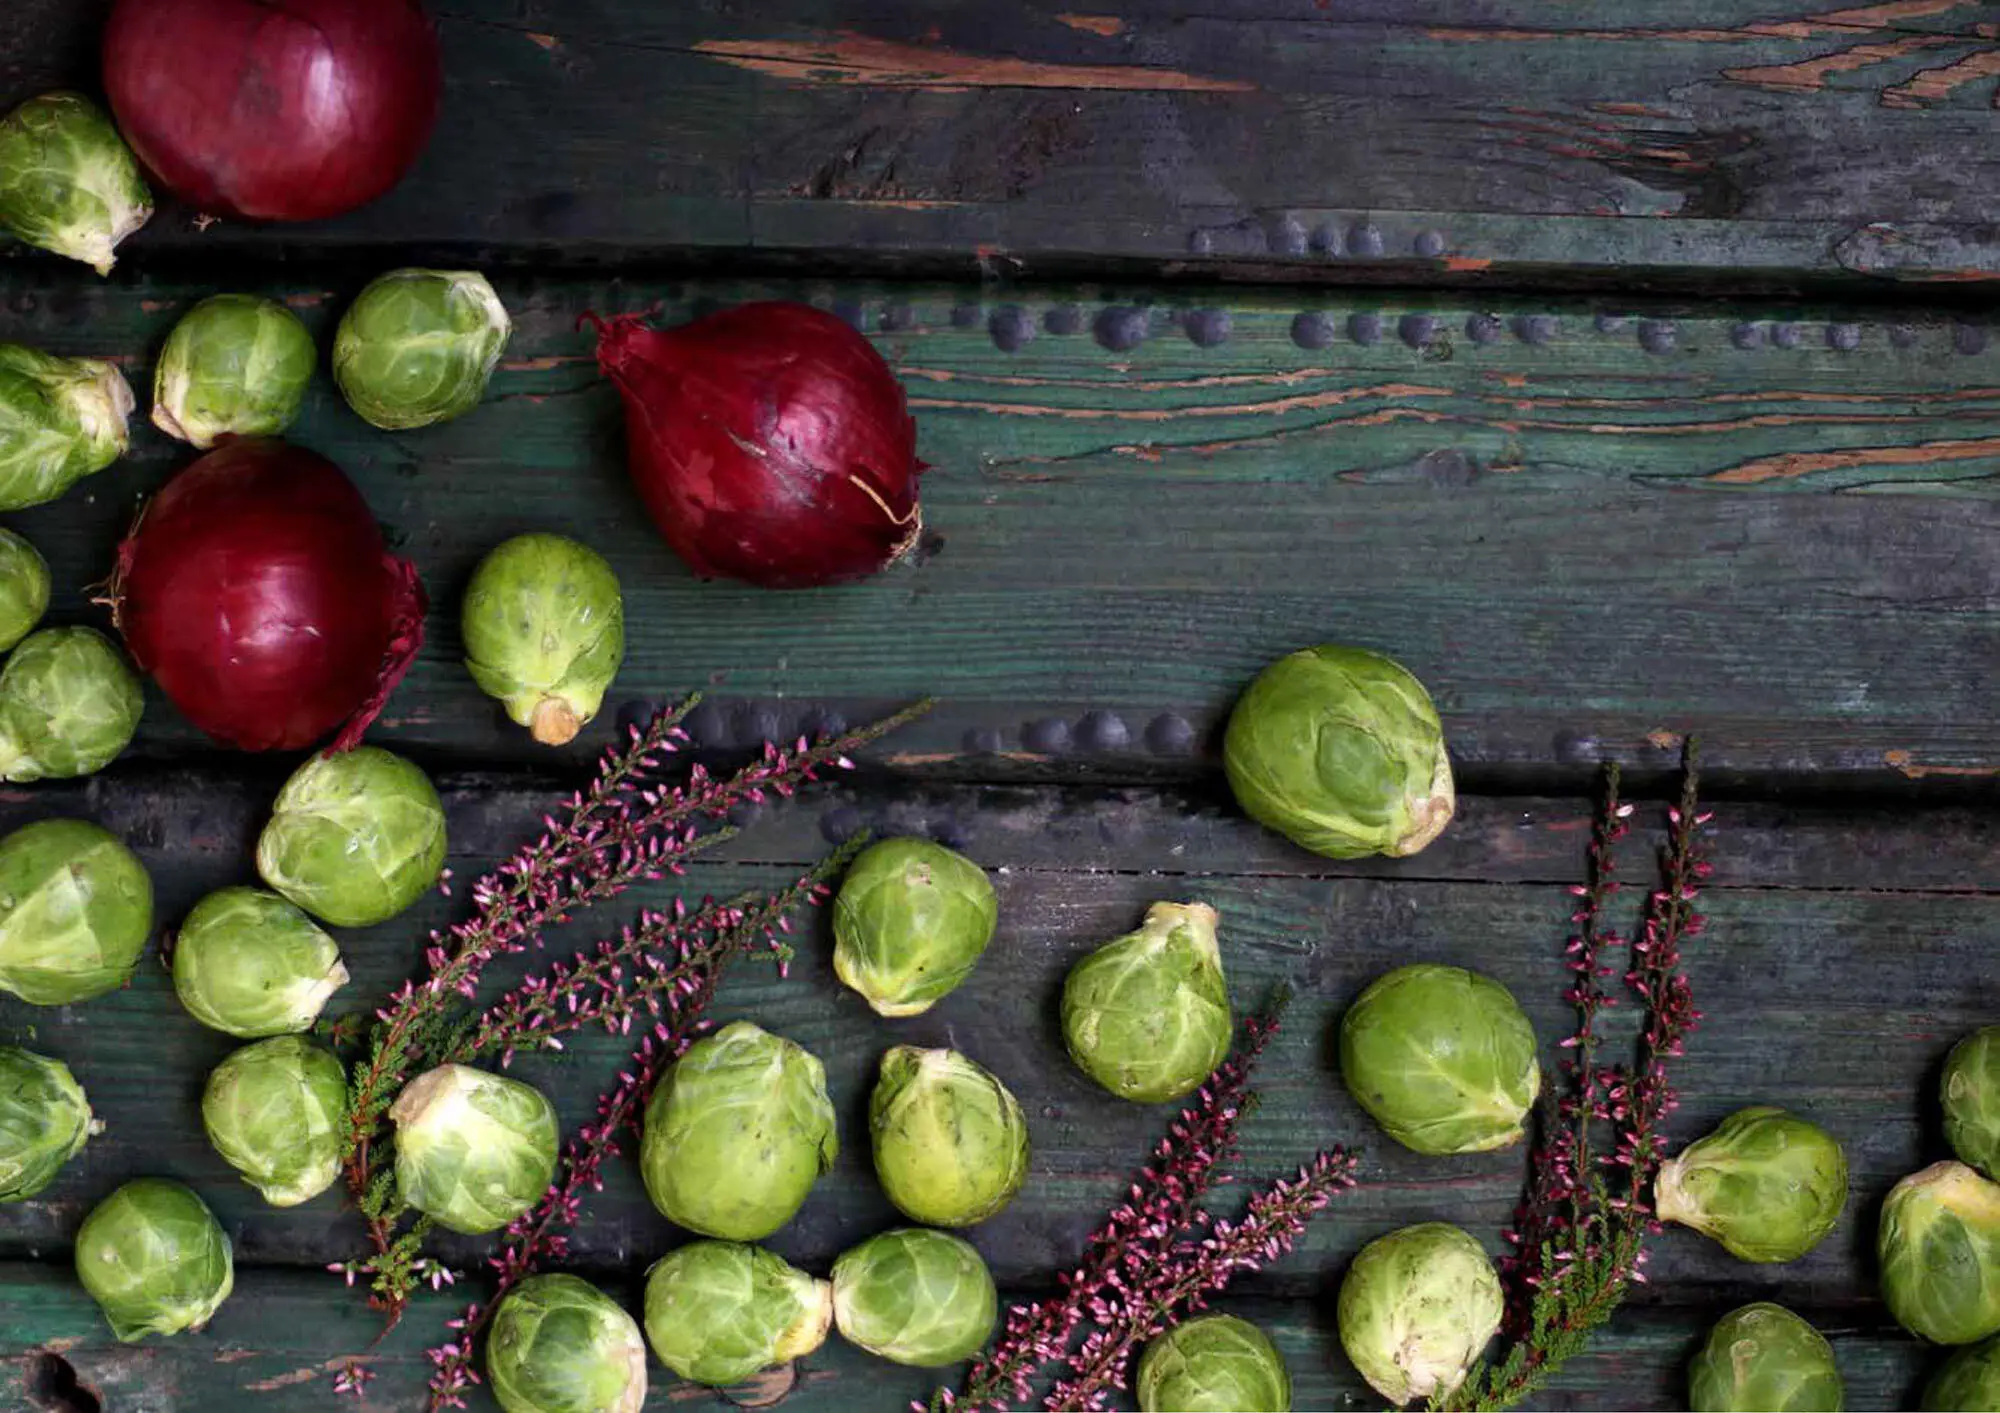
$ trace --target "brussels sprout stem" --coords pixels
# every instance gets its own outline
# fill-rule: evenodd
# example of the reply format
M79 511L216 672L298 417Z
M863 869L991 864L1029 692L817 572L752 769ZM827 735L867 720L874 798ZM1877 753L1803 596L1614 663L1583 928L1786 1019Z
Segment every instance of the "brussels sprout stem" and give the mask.
M792 952L782 936L790 930L789 915L799 907L819 904L830 894L829 880L845 870L867 838L855 836L779 894L720 903L709 900L689 915L649 914L595 954L582 953L566 979L570 985L588 965L601 975L620 965L613 956L650 968L647 990L621 1011L605 1010L594 1016L619 1033L627 1032L639 1004L655 1019L616 1085L599 1098L596 1122L580 1128L565 1149L555 1181L537 1205L508 1227L500 1252L488 1260L497 1277L491 1300L472 1304L448 1324L452 1337L429 1352L434 1365L428 1404L430 1410L463 1408L463 1392L478 1380L472 1365L479 1335L504 1295L548 1258L561 1258L569 1241L562 1229L577 1222L588 1194L601 1189L600 1171L605 1159L618 1156L623 1135L636 1127L650 1093L666 1070L707 1027L703 1015L728 962L742 953L769 950L779 957L781 973ZM552 996L550 986L524 985L506 999L523 1003L482 1042L487 1046L526 1047L549 1032L531 1023ZM658 961L656 952L678 957L671 967Z
M1237 1126L1255 1104L1250 1075L1276 1027L1285 998L1282 993L1264 1014L1245 1020L1237 1048L1209 1077L1133 1181L1129 1201L1116 1206L1090 1240L1080 1265L1060 1276L1061 1295L1009 1309L997 1344L972 1365L958 1389L940 1388L914 1413L966 1413L1030 1399L1035 1375L1059 1360L1068 1370L1049 1398L1048 1407L1100 1407L1102 1398L1125 1385L1132 1355L1142 1344L1225 1286L1237 1272L1256 1268L1289 1250L1311 1214L1352 1183L1355 1159L1339 1147L1323 1151L1293 1178L1280 1180L1250 1199L1244 1220L1232 1224L1203 1210L1202 1200L1214 1186L1231 1181L1224 1169L1237 1152ZM1078 1345L1075 1336L1087 1322L1094 1327Z
M723 778L695 763L678 786L661 780L663 766L689 738L679 724L698 696L657 713L645 729L633 728L626 747L607 749L592 785L568 799L563 817L545 815L543 835L471 886L472 916L431 936L425 954L426 976L405 983L377 1013L364 1056L351 1068L343 1158L347 1187L367 1219L374 1260L385 1260L395 1246L397 1203L366 1201L385 1163L376 1143L389 1105L411 1073L460 1045L479 1020L464 1014L488 962L539 945L541 931L594 904L617 897L633 885L680 875L689 856L734 834L722 821L736 806L789 795L827 769L852 769L851 753L926 712L928 699L862 728L811 743L804 737L785 749L767 741L761 759ZM395 1323L411 1288L393 1268L376 1270L374 1301Z
M1615 846L1627 833L1633 808L1619 799L1617 766L1606 766L1604 791L1594 818L1585 882L1571 889L1577 900L1566 950L1576 980L1564 994L1578 1009L1577 1032L1563 1046L1577 1052L1562 1063L1568 1090L1545 1117L1546 1138L1535 1153L1529 1187L1509 1238L1516 1251L1502 1266L1511 1284L1504 1354L1475 1368L1463 1383L1432 1400L1433 1409L1509 1409L1542 1388L1610 1317L1634 1284L1645 1283L1646 1240L1661 1228L1647 1197L1664 1155L1663 1119L1677 1104L1667 1071L1700 1019L1682 963L1681 944L1702 934L1706 919L1695 910L1701 884L1713 870L1703 854L1702 831L1712 817L1699 809L1697 746L1691 737L1684 746L1682 784L1677 803L1669 807L1667 841L1659 857L1660 886L1649 893L1624 979L1644 1011L1632 1064L1598 1064L1597 1014L1616 1003L1602 983L1617 970L1601 958L1628 940L1606 928L1601 917L1615 893ZM1614 1146L1600 1155L1592 1147L1592 1129L1608 1127Z

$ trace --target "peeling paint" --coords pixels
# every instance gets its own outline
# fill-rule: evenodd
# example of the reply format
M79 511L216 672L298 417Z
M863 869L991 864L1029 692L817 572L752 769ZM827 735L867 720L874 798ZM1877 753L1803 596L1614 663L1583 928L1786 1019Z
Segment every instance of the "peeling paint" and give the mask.
M1142 65L1073 65L967 53L844 33L818 41L759 40L707 40L694 45L695 51L729 64L774 77L811 83L919 88L941 91L1008 87L1140 91L1252 92L1255 84Z
M1772 480L1797 478L1826 471L1878 465L1907 466L2000 457L2000 437L1963 440L1922 442L1911 445L1853 448L1820 452L1790 452L1755 458L1710 474L1704 480L1721 484L1755 484Z
M1947 766L1915 763L1911 752L1904 749L1891 749L1884 752L1884 762L1908 778L1914 780L1935 776L1944 777L1969 777L1978 778L2000 775L2000 766Z
M1117 16L1068 13L1059 13L1054 18L1059 22L1071 28L1104 37L1113 37L1123 32L1125 21Z

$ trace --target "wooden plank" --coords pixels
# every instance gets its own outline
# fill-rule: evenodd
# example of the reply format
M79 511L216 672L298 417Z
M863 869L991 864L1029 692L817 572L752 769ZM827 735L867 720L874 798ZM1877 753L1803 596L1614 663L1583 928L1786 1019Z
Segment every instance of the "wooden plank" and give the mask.
M1238 1006L1252 1006L1282 979L1299 993L1264 1071L1264 1107L1245 1130L1246 1170L1272 1176L1336 1140L1366 1148L1361 1186L1322 1216L1296 1257L1245 1284L1252 1293L1303 1298L1369 1236L1408 1222L1447 1216L1493 1240L1508 1221L1524 1175L1522 1152L1423 1160L1382 1140L1339 1085L1325 1049L1344 1004L1375 974L1417 957L1479 967L1514 989L1549 1047L1564 1030L1559 954L1581 826L1576 802L1482 801L1429 877L1423 860L1354 870L1282 857L1245 821L1199 816L1187 835L1175 799L1064 800L1051 791L900 795L883 817L912 828L920 818L997 871L1004 930L971 983L926 1016L896 1025L878 1020L831 978L823 920L808 931L789 981L747 964L727 984L716 1017L750 1016L821 1055L842 1122L843 1157L775 1247L818 1264L894 1218L870 1174L862 1115L879 1053L891 1043L955 1044L995 1068L1027 1107L1037 1148L1033 1176L1019 1200L974 1235L1005 1281L1038 1285L1070 1258L1167 1117L1098 1093L1065 1062L1052 1001L1073 958L1133 925L1149 900L1199 896L1223 910L1228 965ZM1687 1099L1672 1132L1688 1139L1748 1102L1777 1102L1816 1116L1849 1145L1855 1194L1840 1231L1809 1258L1780 1268L1747 1267L1683 1230L1661 1238L1648 1299L1686 1304L1761 1296L1871 1311L1867 1234L1878 1195L1935 1153L1926 1118L1935 1064L1954 1039L2000 1010L1989 958L2000 939L1992 829L1961 829L1962 815L1917 825L1898 817L1787 815L1723 806L1718 823L1722 872L1708 902L1714 928L1693 961L1696 990L1708 1018L1679 1074ZM64 1011L0 1006L5 1036L70 1059L109 1127L42 1196L9 1210L0 1256L56 1258L92 1200L126 1177L163 1170L196 1184L230 1226L247 1261L317 1266L351 1250L359 1235L333 1195L285 1212L263 1206L208 1149L193 1119L202 1078L233 1044L181 1015L165 975L149 963L128 991ZM160 882L163 924L208 888L239 879L257 807L248 791L117 788L84 792L105 822L136 840ZM772 884L819 851L821 836L885 808L866 795L803 803L690 870L690 891ZM616 1163L577 1240L575 1263L587 1270L627 1269L672 1239L626 1163ZM342 937L354 983L336 1009L368 1007L410 971L423 925L454 915L436 898L397 923ZM619 1064L625 1045L594 1035L578 1038L561 1060L518 1064L574 1123ZM459 831L452 861L463 879L534 813L532 803L485 788L448 790ZM580 944L625 915L614 908L564 934ZM1945 863L1929 885L1903 863L1936 849ZM8 811L43 810L50 796L15 792ZM454 1240L442 1249L472 1265L483 1246Z
M357 1354L375 1376L364 1399L339 1405L358 1411L417 1407L430 1366L423 1354L459 1303L452 1293L421 1296L402 1325L371 1347L376 1328L358 1301L329 1301L324 1274L239 1270L237 1291L205 1333L125 1347L112 1340L95 1308L64 1271L43 1266L0 1264L0 1317L21 1349L0 1365L0 1385L19 1397L66 1367L82 1388L119 1413L177 1413L188 1408L251 1406L272 1412L327 1408L332 1373ZM1624 1313L1532 1406L1545 1409L1678 1409L1685 1406L1683 1366L1714 1312ZM1222 1307L1259 1323L1277 1342L1294 1380L1294 1406L1305 1410L1370 1406L1377 1401L1347 1363L1331 1327L1330 1297L1316 1306L1231 1300ZM797 1378L782 1406L793 1413L901 1406L934 1388L936 1376L875 1360L836 1337L796 1366ZM1911 1339L1832 1316L1818 1319L1835 1348L1851 1410L1911 1408L1922 1375L1936 1359ZM728 1407L721 1397L676 1383L654 1362L646 1408L660 1410L697 1403ZM636 1274L609 1287L631 1309L639 1309L642 1285ZM469 1406L482 1411L497 1407L481 1392Z
M431 642L378 728L377 739L464 762L520 759L521 737L459 667L454 603L479 554L530 527L574 533L607 553L627 586L630 648L617 696L718 695L694 725L705 746L936 693L940 709L898 740L900 765L937 774L1151 779L1211 772L1216 729L1243 683L1271 658L1312 641L1350 638L1392 651L1431 685L1469 788L1580 789L1600 755L1657 771L1675 759L1678 731L1700 732L1718 783L1802 777L1990 798L2000 750L2000 703L1990 690L2000 598L2000 353L1981 328L1892 311L1793 305L1678 306L1350 295L1335 298L1077 288L995 303L964 287L521 280L504 287L519 328L486 406L453 424L401 436L366 428L319 381L295 435L346 465L432 586ZM926 458L927 537L915 563L842 591L789 595L694 581L660 545L623 484L618 408L574 328L579 311L662 308L666 318L755 295L820 298L872 330L910 387ZM0 336L122 359L144 385L146 355L203 285L37 283L24 264L0 290ZM59 618L102 620L85 601L136 501L186 457L148 428L125 463L16 522L56 567ZM172 711L155 704L136 750L176 758L201 744ZM352 286L276 286L324 334Z
M1700 287L1990 279L1999 274L1990 129L2000 48L1983 0L1614 3L1558 14L1532 0L1389 2L1323 7L1301 0L1064 9L1051 0L784 0L744 10L620 0L462 0L437 7L449 71L444 116L429 153L396 193L359 213L324 225L206 231L171 206L133 246L137 252L224 258L236 251L420 250L530 259L679 255L848 262L870 258L928 270L1052 273L1081 267L1267 274L1291 280L1495 280ZM100 2L19 0L0 21L0 100L56 85L93 86Z

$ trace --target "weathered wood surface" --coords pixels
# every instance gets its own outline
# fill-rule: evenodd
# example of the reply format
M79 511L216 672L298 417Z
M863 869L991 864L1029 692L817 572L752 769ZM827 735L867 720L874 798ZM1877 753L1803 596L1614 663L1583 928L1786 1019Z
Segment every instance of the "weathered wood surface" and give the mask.
M2000 274L1992 198L2000 172L1992 136L2000 18L1988 0L1627 1L1554 9L1536 0L1221 1L1192 9L1163 1L1079 9L1064 0L770 0L751 6L606 0L453 0L436 5L447 57L447 102L435 142L412 176L388 198L343 220L310 227L204 231L171 206L132 247L143 256L380 249L543 260L702 255L1039 275L1115 260L1131 268L1343 280L1733 284L1991 279ZM0 100L11 102L46 86L95 86L100 2L17 0L0 17Z
M419 1299L405 1323L363 1357L375 1377L364 1400L328 1402L331 1372L374 1337L375 1329L358 1305L329 1304L318 1275L256 1271L239 1282L239 1292L204 1334L138 1347L116 1345L87 1299L60 1273L45 1267L0 1264L0 1323L40 1350L55 1351L105 1413L180 1413L192 1407L248 1407L267 1413L340 1407L363 1413L417 1408L429 1365L422 1352L428 1333L456 1310L450 1295ZM1702 1321L1682 1313L1623 1314L1571 1368L1561 1387L1540 1405L1550 1409L1675 1409L1684 1407L1683 1365L1706 1328ZM1229 1301L1223 1307L1257 1321L1277 1342L1292 1371L1296 1409L1365 1409L1378 1403L1338 1350L1329 1295L1313 1302ZM897 1410L932 1390L935 1378L875 1360L836 1339L796 1366L796 1379L781 1405L789 1413L844 1413L861 1408ZM1928 1357L1913 1344L1866 1325L1823 1323L1836 1349L1852 1409L1913 1407ZM78 1402L36 1401L34 1390L48 1387L56 1367L31 1351L0 1363L0 1380L13 1380L20 1406L52 1413L76 1413ZM647 1409L732 1406L723 1397L672 1382L655 1365ZM636 1307L641 1283L636 1278L612 1289Z
M1431 685L1470 787L1581 789L1600 756L1658 770L1674 760L1676 732L1699 731L1717 781L1788 776L1990 796L2000 748L2000 350L1981 326L1888 311L1767 304L1690 307L1573 301L1070 290L988 304L967 288L747 283L505 281L518 330L485 406L447 426L392 436L361 423L321 378L294 436L346 466L432 587L431 641L378 728L384 742L462 762L524 760L522 738L457 664L456 599L479 554L527 527L573 532L608 555L626 585L630 646L621 686L654 699L713 690L693 728L710 747L935 692L944 702L897 747L908 769L988 776L1183 778L1212 766L1214 731L1247 678L1273 657L1316 640L1352 638L1393 652ZM859 587L805 596L698 582L660 545L624 481L620 407L574 328L579 311L661 308L664 318L768 292L818 297L870 329L907 383L920 426L927 533L916 560ZM136 386L150 388L149 356L180 311L211 287L152 281L83 286L17 265L0 288L0 336L123 360ZM185 448L140 425L132 457L16 523L51 557L64 617L103 618L84 601L139 499L187 460ZM356 285L302 283L277 288L324 334ZM179 756L203 745L163 703L149 713L138 751Z
M1003 931L972 983L921 1019L884 1023L832 980L823 921L807 929L790 979L745 962L725 987L716 1016L750 1015L822 1056L842 1123L843 1157L773 1247L818 1269L856 1239L895 1221L869 1171L862 1114L875 1060L890 1043L953 1043L995 1068L1027 1106L1037 1152L1029 1185L1005 1213L971 1233L1008 1286L1040 1288L1074 1253L1166 1116L1095 1092L1064 1060L1050 1002L1074 957L1131 925L1149 900L1199 896L1221 907L1233 995L1247 1008L1283 979L1299 992L1264 1071L1264 1107L1244 1131L1247 1170L1276 1174L1334 1140L1366 1147L1361 1186L1320 1216L1298 1254L1241 1284L1244 1297L1289 1300L1305 1390L1352 1391L1319 1312L1344 1262L1373 1234L1409 1222L1448 1216L1497 1246L1525 1174L1522 1152L1423 1160L1381 1139L1347 1097L1327 1052L1341 1008L1375 973L1415 957L1479 966L1514 989L1549 1045L1562 1030L1560 946L1586 810L1576 799L1476 798L1434 851L1402 863L1337 864L1298 853L1213 802L1138 791L902 785L874 776L781 808L691 868L686 888L720 891L780 880L853 826L936 834L998 871ZM1688 1099L1672 1131L1689 1138L1741 1104L1777 1101L1821 1120L1849 1146L1854 1197L1836 1235L1801 1262L1749 1268L1684 1230L1663 1236L1634 1323L1548 1406L1589 1406L1623 1378L1636 1406L1671 1406L1689 1329L1733 1303L1780 1298L1857 1337L1856 1407L1897 1406L1914 1351L1879 1339L1868 1252L1879 1195L1939 1150L1930 1095L1937 1061L1955 1037L2000 1010L1991 957L2000 946L2000 829L1990 812L1812 809L1722 804L1715 822L1718 869L1706 906L1715 923L1692 961L1707 1020L1679 1074ZM109 1127L48 1191L3 1213L0 1258L60 1262L89 1202L129 1175L167 1171L197 1185L230 1229L245 1266L317 1267L353 1247L356 1225L332 1195L284 1212L262 1205L205 1146L193 1118L202 1076L234 1043L185 1018L162 971L148 963L131 989L85 1006L45 1012L0 1008L12 1034L71 1061ZM206 889L239 879L269 790L123 766L89 784L10 793L0 801L0 829L49 812L87 814L134 840L160 884L163 926ZM678 1239L650 1207L628 1163L618 1163L578 1234L574 1265L617 1283ZM480 777L444 781L460 878L495 858L531 823L541 794ZM423 925L451 913L435 898L400 921L341 938L354 981L334 1009L364 1004L409 971ZM618 1067L625 1045L592 1034L559 1063L519 1062L573 1122ZM85 1378L146 1388L171 1409L199 1343L116 1357L67 1353ZM344 1352L323 1329L270 1343L259 1310L245 1334L219 1324L215 1340L256 1350L244 1381L268 1379ZM890 1377L835 1352L824 1359L828 1407ZM260 1274L293 1299L337 1308L337 1288L318 1288ZM33 1299L75 1324L75 1296L41 1283ZM622 914L610 908L563 935L584 941ZM442 1249L473 1265L478 1245L452 1241Z

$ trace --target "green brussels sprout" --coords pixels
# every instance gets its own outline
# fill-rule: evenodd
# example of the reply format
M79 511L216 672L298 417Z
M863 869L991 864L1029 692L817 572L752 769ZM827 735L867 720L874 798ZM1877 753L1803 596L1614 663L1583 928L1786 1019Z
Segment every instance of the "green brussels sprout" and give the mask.
M675 1375L693 1382L718 1387L738 1383L761 1371L810 1354L823 1344L833 1315L831 1287L761 1248L735 1243L698 1239L670 1253L649 1270L644 1297L644 1325L652 1350Z
M79 480L103 470L124 453L129 445L128 419L135 403L132 392L122 374L111 364L88 358L61 358L18 344L0 342L0 511L16 511L55 500Z
M143 226L153 211L152 198L133 156L109 118L92 100L73 92L51 92L26 101L0 121L0 224L23 242L93 266L101 276L111 271L119 242Z
M914 1221L941 1227L968 1227L992 1217L1009 1203L1026 1180L1030 1154L1029 1132L1020 1105L998 1078L972 1060L952 1050L896 1046L884 1054L870 1102L870 1124L874 1163L879 1181L895 1206Z
M1270 1339L1255 1324L1227 1314L1209 1314L1182 1322L1146 1346L1136 1373L1136 1394L1142 1413L1287 1413L1291 1406L1291 1378L1284 1359Z
M0 1046L0 1203L22 1201L42 1191L103 1126L92 1115L85 1093L65 1064L17 1047Z
M1404 1228L1370 1242L1359 1254L1340 1286L1336 1319L1344 1351L1370 1385L1396 1406L1448 1393L1459 1386L1501 1323L1504 1299L1496 1270L1480 1244L1457 1226L1435 1222Z
M536 742L557 746L571 740L595 715L624 658L623 600L616 574L601 556L578 541L554 534L532 533L511 538L487 554L475 572L463 603L462 622L467 668L482 691L501 702L515 723L529 727Z
M233 1290L233 1270L230 1240L205 1204L188 1186L174 1180L148 1177L129 1180L92 1209L78 1233L75 1251L76 1272L86 1291L97 1301L116 1338L132 1343L148 1334L171 1335L204 1327Z
M385 273L366 286L340 320L332 353L335 379L353 410L371 424L387 430L412 429L455 418L478 404L512 330L507 311L487 279L479 273L406 268Z
M446 1063L409 1082L388 1112L395 1127L395 1176L400 1195L411 1207L451 1230L476 1236L503 1227L534 1205L551 1183L556 1163L560 1127L553 1106L541 1092L525 1083L463 1065Z
M80 626L47 628L33 633L14 650L0 670L0 778L16 783L90 775L106 766L130 744L143 710L144 696L138 677L119 649L95 629Z
M1529 1021L1506 988L1482 974L1444 965L1412 964L1382 975L1365 990L1342 1020L1339 1049L1343 1077L1358 1103L1397 1141L1420 1153L1435 1155L1487 1151L1509 1145L1523 1136L1525 1118L1538 1096L1541 1081L1535 1036Z
M1905 1178L1892 1189L1884 1204L1877 1236L1881 1291L1892 1315L1906 1330L1939 1344L1969 1344L2000 1332L2000 1187L1961 1163L1946 1160Z
M35 627L47 609L51 590L50 574L45 560L29 541L12 531L0 527L0 652L11 650Z
M1400 857L1418 853L1442 832L1456 809L1453 778L1437 712L1422 684L1396 662L1369 650L1327 644L1292 654L1264 669L1231 712L1224 739L1224 766L1236 800L1253 819L1311 851L1336 860L1378 854Z
M1988 1026L1962 1039L1947 1056L1941 1083L1945 1135L1957 1157L1991 1180L2000 1181L2000 1025Z
M297 417L318 358L311 335L297 316L278 302L254 295L223 293L201 300L176 323L164 346L155 372L152 423L168 435L207 450L222 436L274 436L283 433Z
M800 1046L741 1020L691 1044L649 1098L642 1127L640 1166L645 1186L656 1208L676 1224L700 1234L734 1240L755 1240L777 1231L799 1210L817 1179L829 1170L838 1152L835 1118L820 1061Z
M1690 1406L1694 1413L1840 1413L1844 1406L1843 1384L1830 1345L1812 1325L1781 1305L1761 1301L1736 1309L1718 1321L1689 1366Z
M416 765L382 748L361 746L337 755L314 754L290 777L275 801L273 817L260 836L256 854L259 874L270 887L322 921L338 926L365 927L394 918L412 904L439 879L446 853L446 821L438 795L427 777Z
M996 1286L983 1258L967 1241L943 1232L915 1227L881 1233L844 1252L832 1270L833 1317L837 1328L850 1343L899 1364L933 1368L957 1363L978 1354L992 1334L999 1312Z
M2000 1413L2000 1336L1956 1350L1945 1362L1926 1385L1920 1407L1924 1413Z
M55 819L29 824L0 840L0 989L36 1005L64 1005L91 999L126 985L135 969L152 926L152 882L137 857L109 832L82 820Z
M295 905L274 893L237 885L208 894L189 913L176 936L172 952L173 983L182 1005L203 1025L246 1039L304 1032L312 1027L329 998L349 979L335 941Z
M1233 1022L1216 937L1217 911L1203 904L1156 903L1149 908L1141 928L1090 953L1069 970L1062 993L1061 1020L1069 1054L1085 1073L1118 1097L1154 1104L1178 1098L1197 1088L1227 1054Z
M1763 1263L1787 1262L1806 1254L1834 1228L1847 1199L1848 1169L1839 1141L1818 1126L1774 1107L1751 1107L1730 1115L1715 1131L1689 1145L1677 1157L1662 1164L1655 1181L1655 1209L1661 1220L1679 1222L1715 1239L1740 1260Z
M528 1276L503 1298L493 1315L484 1353L488 1384L505 1413L639 1413L647 1392L646 1346L638 1324L621 1306L588 1282L566 1273Z
M334 1053L298 1035L285 1035L241 1047L225 1059L209 1076L202 1099L202 1116L207 1135L219 1154L272 1206L289 1207L311 1200L332 1185L338 1175L347 1092L344 1069Z
M861 994L878 1014L897 1019L922 1013L968 978L993 936L997 922L997 899L985 872L965 857L939 844L917 838L891 838L871 845L854 860L842 884L834 905L834 969L841 982Z

